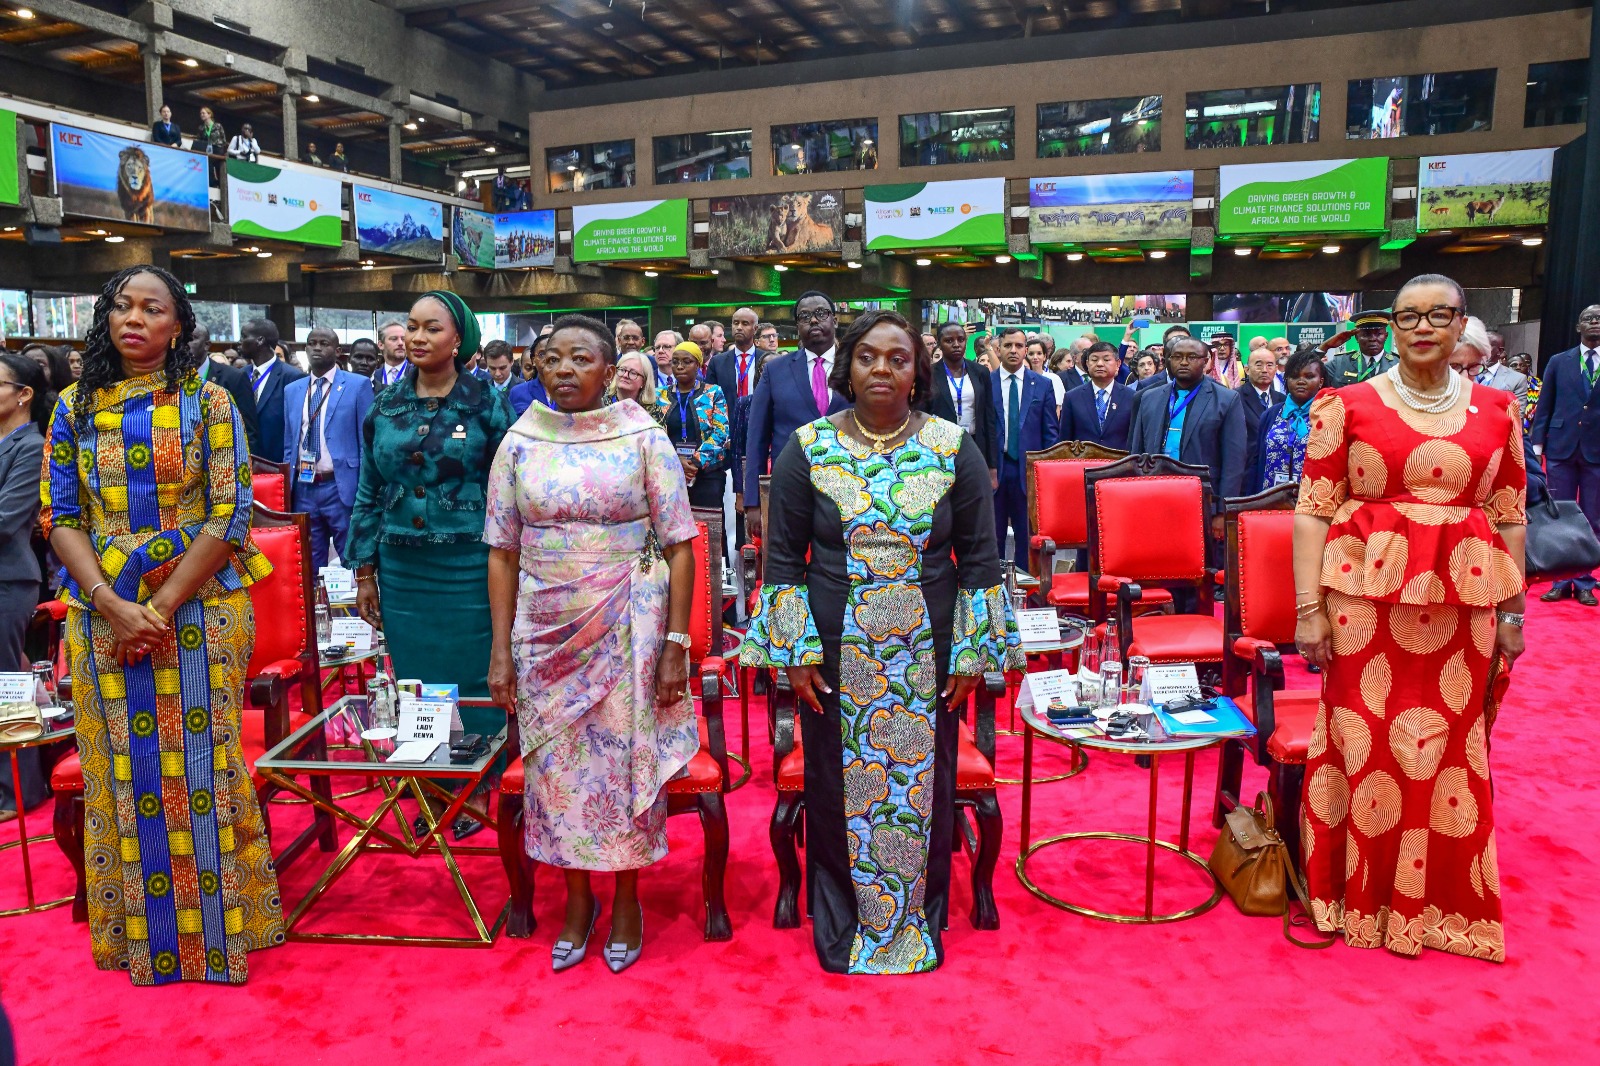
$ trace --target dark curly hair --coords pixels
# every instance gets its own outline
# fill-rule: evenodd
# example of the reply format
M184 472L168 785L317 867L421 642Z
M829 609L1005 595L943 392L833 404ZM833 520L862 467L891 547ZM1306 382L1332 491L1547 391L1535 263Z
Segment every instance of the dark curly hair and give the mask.
M904 316L895 311L887 309L876 309L864 313L857 317L838 341L834 365L827 384L854 404L855 396L851 382L851 367L855 348L865 334L880 324L889 323L903 330L910 340L910 346L914 354L914 381L910 401L912 407L919 409L931 394L932 376L932 364L919 330L914 329Z
M174 346L168 348L165 361L165 386L168 391L176 391L185 377L199 367L199 359L188 344L196 325L192 306L181 282L169 272L153 265L143 264L123 269L107 281L95 303L92 323L87 333L82 359L83 368L73 400L72 411L75 424L80 431L88 424L94 394L99 390L116 384L125 378L120 357L110 336L109 315L116 298L128 280L141 273L150 274L162 282L172 298L179 327Z

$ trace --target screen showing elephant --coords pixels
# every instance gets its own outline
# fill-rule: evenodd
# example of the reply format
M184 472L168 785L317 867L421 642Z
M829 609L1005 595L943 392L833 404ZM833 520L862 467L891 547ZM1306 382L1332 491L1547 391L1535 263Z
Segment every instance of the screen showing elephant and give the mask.
M210 228L209 181L205 155L60 124L50 125L50 156L57 195L62 199L62 214L185 231L206 231Z

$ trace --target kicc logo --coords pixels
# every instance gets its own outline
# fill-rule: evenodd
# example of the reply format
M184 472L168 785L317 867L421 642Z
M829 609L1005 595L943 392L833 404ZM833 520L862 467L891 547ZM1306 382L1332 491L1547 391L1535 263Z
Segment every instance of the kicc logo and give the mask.
M1053 181L1046 182L1035 182L1033 187L1036 192L1046 193L1055 191L1057 182Z
M357 198L359 202L365 203L369 203L373 202L371 192L357 192Z
M59 142L65 145L81 147L83 143L82 135L79 133L62 130L58 132L58 138Z
M1428 171L1442 171L1448 168L1447 161L1439 160L1429 162L1428 167Z

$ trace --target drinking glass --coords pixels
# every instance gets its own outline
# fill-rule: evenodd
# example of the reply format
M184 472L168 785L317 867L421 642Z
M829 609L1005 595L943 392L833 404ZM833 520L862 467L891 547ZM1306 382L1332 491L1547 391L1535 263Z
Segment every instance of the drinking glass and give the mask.
M1148 657L1140 655L1130 656L1128 661L1124 686L1123 703L1130 703L1140 702L1142 698L1142 690L1147 672L1150 664Z
M1122 663L1115 661L1102 661L1100 668L1100 694L1098 704L1102 707L1117 707L1121 701Z

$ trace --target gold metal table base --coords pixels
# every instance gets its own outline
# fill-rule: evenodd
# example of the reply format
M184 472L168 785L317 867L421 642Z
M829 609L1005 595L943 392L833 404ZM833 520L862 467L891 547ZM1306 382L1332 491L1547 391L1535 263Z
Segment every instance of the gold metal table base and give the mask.
M1052 906L1088 917L1117 923L1152 924L1184 920L1204 913L1220 902L1223 892L1203 858L1189 850L1189 830L1196 751L1202 748L1193 746L1165 753L1184 755L1184 775L1179 837L1177 844L1159 839L1157 832L1159 766L1163 752L1155 749L1140 751L1133 745L1113 749L1124 754L1143 755L1149 759L1149 777L1147 831L1143 836L1101 831L1066 833L1031 843L1033 743L1035 736L1071 743L1043 732L1025 721L1020 853L1014 868L1021 884L1032 894ZM1027 873L1027 861L1040 849L1074 840L1112 840L1141 843L1145 848L1145 886L1143 914L1136 915L1099 910L1062 899L1040 888ZM1179 855L1201 870L1211 891L1206 902L1179 911L1157 914L1154 909L1155 861L1158 848Z
M455 794L424 777L406 777L403 785L388 777L377 777L386 798L368 818L363 819L334 803L325 802L311 790L283 772L263 771L266 777L315 806L356 827L357 831L291 913L285 922L286 939L298 942L360 942L442 947L492 947L509 916L511 905L509 897L491 926L487 924L455 860L458 854L499 855L496 847L459 846L452 848L441 832L464 812L491 830L497 827L486 815L466 803L476 782L464 779L460 790ZM415 859L435 849L443 858L452 881L474 927L475 935L468 937L309 932L298 930L309 912L361 854L401 852ZM415 798L429 831L421 837L416 837L398 804L407 791ZM426 797L430 792L448 804L442 814L436 815ZM380 827L384 817L392 814L400 832L398 837Z
M1033 784L1046 784L1067 780L1078 775L1087 769L1089 764L1089 753L1080 746L1071 745L1059 738L1044 735L1043 739L1068 747L1072 752L1072 768L1064 773L1033 778ZM1023 736L1026 730L1018 730L995 728L996 735L1015 736ZM1014 779L1004 778L996 775L995 782L1001 785L1022 785L1023 778Z
M27 905L19 908L0 910L0 918L44 912L71 903L73 899L71 895L59 899L41 902L35 900L28 845L49 842L54 838L48 834L41 834L29 837L20 837L0 844L0 851L23 848L24 879L26 890Z
M376 782L342 793L333 793L333 800L343 800L377 791L380 786ZM275 795L269 798L268 803L295 806L306 805L306 801L294 795ZM364 750L360 744L327 744L329 751L346 750L359 751Z
M739 765L743 771L737 779L729 785L727 791L732 792L747 784L751 776L751 767L747 757L730 752L726 754L729 760Z
M1107 840L1137 843L1150 848L1152 842L1146 837L1134 834L1106 832L1074 832L1051 837L1034 843L1018 857L1016 864L1017 877L1024 887L1035 896L1057 908L1088 917L1115 923L1130 924L1155 924L1185 920L1205 913L1219 902L1223 893L1202 857L1165 840L1154 840L1154 847L1180 856L1197 866L1212 889L1210 897L1199 905L1173 912L1155 913L1153 909L1153 892L1148 884L1144 913L1134 914L1099 910L1065 900L1048 892L1033 881L1026 870L1028 861L1034 854L1047 847L1077 840Z
M0 851L20 847L27 903L25 907L0 910L0 918L24 915L50 910L72 902L71 896L60 899L42 902L36 901L31 866L30 845L53 840L52 836L45 834L29 836L27 832L27 812L21 796L20 785L19 746L8 749L13 792L17 803L17 839L0 844Z

